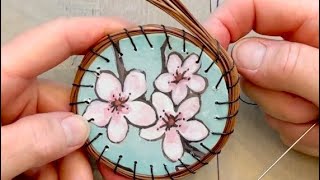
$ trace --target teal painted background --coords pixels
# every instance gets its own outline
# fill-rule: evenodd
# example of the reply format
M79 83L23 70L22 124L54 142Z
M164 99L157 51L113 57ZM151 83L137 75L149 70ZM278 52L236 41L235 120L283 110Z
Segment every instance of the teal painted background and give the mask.
M154 141L146 141L139 136L139 129L130 125L128 135L122 143L118 144L111 143L107 138L106 133L106 128L100 128L91 123L91 132L88 139L91 140L99 133L103 133L103 136L94 141L92 145L100 154L106 144L111 148L104 153L104 157L115 163L116 163L120 154L124 157L121 160L121 165L133 169L134 165L134 161L138 161L136 172L138 174L146 174L150 175L150 165L153 165L153 169L154 175L165 175L167 174L162 164L166 164L170 173L175 171L175 166L180 164L179 162L173 163L166 158L162 151L162 140ZM153 49L148 45L144 36L142 35L133 36L132 38L139 51L134 51L132 44L128 38L120 40L119 44L123 57L124 66L128 72L131 69L140 69L146 73L148 88L146 95L147 100L149 100L154 90L153 82L157 76L161 73L162 61L160 49L165 40L165 34L150 34L148 37L153 45ZM226 85L224 79L217 90L215 86L221 75L219 68L214 64L208 73L203 72L210 65L212 61L207 54L203 53L201 60L202 65L198 72L202 76L208 79L208 87L201 96L201 107L200 111L195 117L203 122L211 131L218 132L223 132L224 128L226 124L226 120L217 120L213 117L223 117L228 115L228 105L216 105L214 101L228 101L228 95ZM98 56L88 69L95 70L99 67L103 70L111 70L118 76L114 50L111 45L100 54L110 59L109 63ZM166 58L173 50L185 57L192 53L200 54L201 49L186 41L186 47L188 54L183 52L183 40L177 37L170 35L171 51L167 46L165 52ZM95 99L97 98L93 88L80 88L78 95L78 101L88 100L88 98ZM218 141L220 136L214 135L210 135L201 142L208 147L213 147ZM94 85L97 77L92 73L85 73L80 84L90 84ZM191 155L185 152L181 160L188 165L197 162ZM78 113L82 115L87 105L85 104L78 104ZM208 153L199 143L189 143L203 152Z

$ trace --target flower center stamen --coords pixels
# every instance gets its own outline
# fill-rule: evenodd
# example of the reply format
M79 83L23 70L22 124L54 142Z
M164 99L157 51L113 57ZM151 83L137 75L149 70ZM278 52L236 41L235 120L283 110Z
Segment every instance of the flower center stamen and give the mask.
M178 113L178 115L174 116L175 115L165 113L165 117L162 117L162 119L165 123L165 124L159 127L159 129L165 127L165 129L166 131L173 127L178 127L177 122L183 119L178 116L182 113Z
M116 111L120 111L121 109L125 107L125 105L124 105L129 99L129 97L125 98L126 97L121 97L121 94L119 94L119 97L112 102L111 103L112 112Z
M175 79L176 80L171 81L171 83L173 83L178 84L180 81L185 80L190 80L190 78L186 77L185 78L185 74L190 70L188 69L186 70L181 73L177 70L179 69L177 69L175 74L173 74L173 75Z

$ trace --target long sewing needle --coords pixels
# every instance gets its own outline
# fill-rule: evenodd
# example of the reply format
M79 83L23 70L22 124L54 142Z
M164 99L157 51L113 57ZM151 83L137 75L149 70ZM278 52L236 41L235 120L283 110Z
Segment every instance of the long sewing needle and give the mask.
M316 123L312 125L309 129L304 132L299 139L295 140L297 141L291 145L277 160L257 179L260 180L276 165L290 150L304 137L304 136L309 133L312 129L313 128L319 123L317 121Z

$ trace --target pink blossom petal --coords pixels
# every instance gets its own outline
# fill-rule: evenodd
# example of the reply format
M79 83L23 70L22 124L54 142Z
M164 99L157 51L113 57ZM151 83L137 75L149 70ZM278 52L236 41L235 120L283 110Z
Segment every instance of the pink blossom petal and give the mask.
M178 105L187 95L188 91L188 89L186 85L182 83L178 83L174 89L172 91L172 99L174 103L174 104Z
M152 103L157 111L158 117L162 115L164 113L163 111L170 113L174 113L174 109L173 104L170 98L166 95L162 93L158 92L157 92L152 95Z
M176 70L180 67L181 67L182 62L180 57L178 56L180 55L174 54L170 54L168 58L167 69L170 74L172 74L176 73Z
M168 73L163 73L165 74L161 74L155 81L155 85L157 88L159 90L163 92L170 92L175 85L175 84L170 83L174 80L174 76L173 75Z
M128 132L128 124L125 118L121 115L114 115L111 120L108 126L108 132L107 132L109 140L114 143L118 143L124 140Z
M178 128L179 133L187 140L190 141L200 141L204 139L208 136L209 132L206 126L201 122L197 120L192 120L188 121L184 121L186 122L179 124L182 126Z
M111 97L112 99L112 95L121 92L121 85L118 79L112 74L104 71L104 72L100 74L99 78L97 80L95 88L97 95L100 98L108 101Z
M198 97L192 97L182 102L178 109L178 113L181 113L181 116L186 119L184 120L189 120L191 118L198 112L200 108L200 104L199 99Z
M188 76L196 72L200 67L201 63L196 63L198 60L199 56L195 54L193 54L189 56L184 62L182 66L183 71L184 70L188 70L186 74L186 76Z
M127 95L131 95L128 97L132 100L133 100L141 96L146 92L147 88L146 79L145 74L137 70L132 70L126 77L124 83L124 93Z
M188 87L192 90L196 92L200 92L204 90L206 86L206 82L203 77L202 77L198 75L192 75L192 76L188 82Z
M88 120L93 118L94 120L91 122L98 126L102 127L108 124L112 115L111 111L109 110L108 110L110 105L108 103L97 100L93 100L88 106L83 115L84 118Z
M160 127L165 124L164 121L160 120L158 120L157 124L149 128L143 129L141 129L140 134L141 137L147 140L156 140L160 138L164 133L165 131L165 127Z
M177 133L176 129L172 128L170 131L166 131L165 137L163 141L163 149L164 153L170 160L174 162L181 158L183 154L183 147L181 141L180 135Z
M137 101L131 101L133 102L128 102L129 110L128 114L125 115L126 118L133 124L142 127L146 126L150 126L151 124L155 123L156 119L156 115L154 109L149 105L143 102Z

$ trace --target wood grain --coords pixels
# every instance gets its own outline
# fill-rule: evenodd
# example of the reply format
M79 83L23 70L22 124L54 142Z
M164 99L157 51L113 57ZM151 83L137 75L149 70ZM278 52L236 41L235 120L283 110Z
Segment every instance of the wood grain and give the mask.
M94 16L119 16L127 19L137 24L157 23L182 28L173 19L148 3L144 0L48 0L44 1L40 0L1 0L1 44L3 44L19 33L39 24L60 16L77 16L81 15ZM263 119L263 115L259 108L251 106L241 103L234 134L229 140L220 156L220 180L257 179L266 168L287 149L280 141L277 134L267 126ZM269 180L279 179L284 180L302 180L300 179L315 180L319 178L319 159L311 157L292 151L274 167L264 179ZM70 84L72 83L80 57L72 57L57 67L39 77L47 78ZM203 21L209 16L210 10L210 0L182 0L199 21ZM217 179L216 172L216 164L214 159L210 164L191 177L186 180L213 180ZM95 179L101 179L96 170L95 172ZM212 5L216 3L216 0L212 0ZM250 36L257 35L251 32Z

